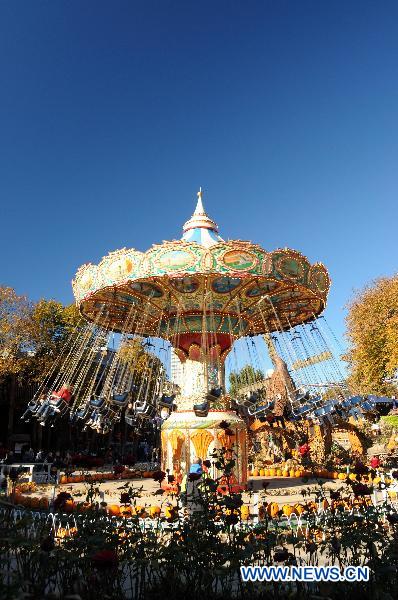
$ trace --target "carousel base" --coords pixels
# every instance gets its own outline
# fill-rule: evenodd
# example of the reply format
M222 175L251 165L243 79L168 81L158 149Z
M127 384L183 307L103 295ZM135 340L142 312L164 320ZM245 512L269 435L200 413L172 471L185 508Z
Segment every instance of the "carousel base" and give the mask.
M213 453L224 448L236 462L234 473L237 482L243 484L247 482L247 430L245 422L235 412L227 410L209 410L207 416L203 417L198 416L192 411L177 411L172 413L162 426L162 468L176 475L188 472L191 465L197 458L214 462ZM223 474L212 464L209 470L212 477L219 477Z

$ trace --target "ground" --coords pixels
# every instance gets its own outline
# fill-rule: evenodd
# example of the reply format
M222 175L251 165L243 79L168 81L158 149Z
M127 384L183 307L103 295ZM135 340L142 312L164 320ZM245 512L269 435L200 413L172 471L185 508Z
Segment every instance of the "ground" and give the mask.
M248 482L254 493L264 489L264 484L267 484L265 500L269 502L273 501L279 504L294 504L309 500L314 500L316 492L319 491L319 480L311 479L305 482L301 478L267 477L251 477ZM126 484L133 486L137 491L142 487L141 496L136 500L137 505L144 506L167 504L176 504L175 496L155 494L159 488L159 484L152 479L144 478L143 479L115 480L99 482L98 489L104 494L103 499L107 504L120 504L120 495L125 489ZM69 492L77 503L85 501L89 484L76 483L57 486L55 493L64 492ZM321 480L325 491L339 489L346 484L336 480ZM51 496L54 490L53 486L40 485L33 495L40 497L44 495ZM244 492L243 497L244 502L248 504L253 503L250 492ZM377 499L381 499L380 491ZM99 495L96 500L101 501ZM305 497L302 492L306 493Z

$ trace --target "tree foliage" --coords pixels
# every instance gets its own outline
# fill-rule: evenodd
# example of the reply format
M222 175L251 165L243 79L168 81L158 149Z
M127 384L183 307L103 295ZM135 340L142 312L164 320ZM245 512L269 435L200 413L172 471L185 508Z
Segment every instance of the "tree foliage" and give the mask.
M155 392L157 381L166 379L166 373L165 368L162 362L151 350L152 344L145 340L145 338L136 338L126 340L121 347L119 353L119 358L127 367L133 375L133 380L134 384L147 390L145 396L152 397Z
M32 380L39 380L43 378L70 335L78 332L78 327L83 321L75 305L65 306L54 300L40 300L36 303L31 302L24 296L19 295L10 287L0 286L0 379L5 379L11 375L17 375L21 377L28 377Z
M33 306L26 297L16 293L14 289L4 286L0 286L0 380L10 375L16 375L21 373L26 367L30 340L27 325L31 318Z
M75 305L65 306L61 303L54 300L46 300L42 299L33 306L31 317L27 325L29 333L31 347L32 359L29 365L29 378L36 380L41 380L50 369L55 360L61 351L65 343L70 343L70 336L74 336L79 334L80 328L84 322Z
M247 364L243 368L236 372L232 371L229 376L229 393L233 399L235 397L238 395L240 389L246 386L262 380L264 379L264 374L261 370L255 369L252 365Z
M350 345L349 350L345 358L349 362L350 371L349 383L354 392L386 394L396 393L396 386L388 380L396 376L398 365L398 275L388 278L381 278L355 295L349 306L349 311L347 317L347 335Z

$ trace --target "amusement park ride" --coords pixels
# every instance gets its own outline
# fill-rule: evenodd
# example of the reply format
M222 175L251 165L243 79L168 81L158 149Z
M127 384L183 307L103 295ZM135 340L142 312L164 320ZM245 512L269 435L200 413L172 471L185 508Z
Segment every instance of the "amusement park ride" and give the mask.
M71 340L28 407L23 419L36 418L43 424L51 424L68 413L73 422L106 434L123 415L129 425L138 428L144 419L162 419L162 467L170 470L187 469L195 457L206 458L218 447L233 451L236 458L236 478L244 483L247 475L248 432L293 429L299 423L306 424L308 439L315 436L325 445L333 429L375 410L375 398L350 396L329 342L332 335L322 314L325 308L330 284L328 272L322 263L311 264L300 252L285 248L270 252L248 241L221 239L216 223L205 213L200 190L195 212L184 225L182 239L158 243L145 252L125 248L108 254L98 265L86 264L79 269L72 284L76 302L86 323ZM152 356L146 376L138 378L138 368L124 360L124 351L136 339ZM231 398L227 391L225 372L241 366L243 353L252 369ZM172 353L179 358L181 374L178 386L168 380L167 365ZM266 353L274 368L267 378L249 377Z

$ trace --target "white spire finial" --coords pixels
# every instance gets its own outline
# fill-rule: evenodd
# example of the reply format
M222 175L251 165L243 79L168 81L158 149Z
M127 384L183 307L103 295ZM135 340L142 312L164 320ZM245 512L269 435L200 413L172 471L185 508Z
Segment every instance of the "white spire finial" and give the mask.
M194 214L198 215L198 214L202 215L206 214L203 205L202 200L202 196L203 194L201 186L200 186L199 190L197 193L198 201L197 199L197 204L195 209Z
M202 233L199 234L200 229L203 233L204 230L214 232L210 235L209 233L207 243L202 245L209 244L209 239L212 244L223 240L217 235L218 231L216 223L207 215L203 206L202 199L203 191L201 187L197 193L197 204L194 212L191 218L184 224L183 229L184 233L183 240L193 236L187 233L193 230L197 231L197 235L201 237L206 234Z

